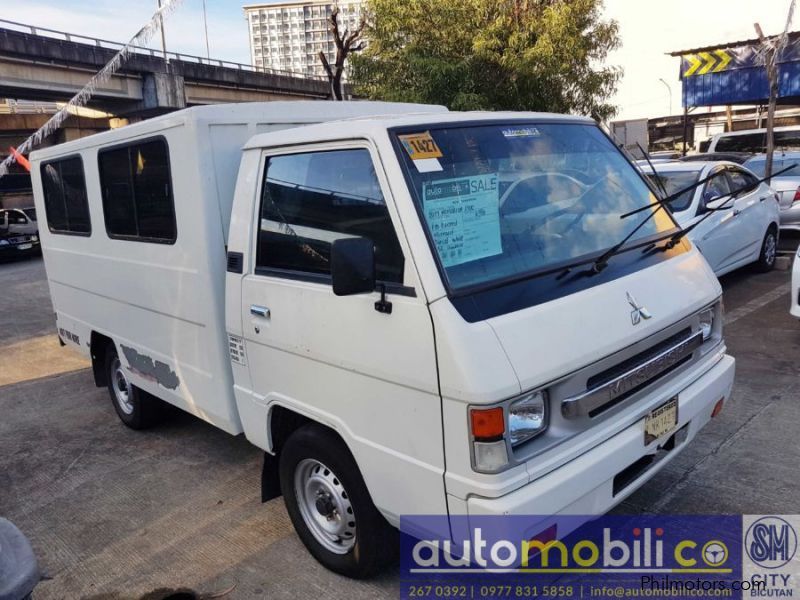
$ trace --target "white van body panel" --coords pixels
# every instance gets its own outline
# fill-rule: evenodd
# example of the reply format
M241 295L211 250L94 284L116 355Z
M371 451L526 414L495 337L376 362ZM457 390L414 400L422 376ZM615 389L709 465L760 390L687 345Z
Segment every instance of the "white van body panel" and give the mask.
M32 153L32 178L36 206L46 224L40 168L48 160L79 155L83 162L92 228L89 237L52 234L46 226L40 227L50 289L59 328L69 333L63 340L88 355L92 331L113 338L133 384L235 435L244 431L235 403L225 320L225 294L226 249L232 203L243 144L257 134L332 119L374 114L447 112L443 107L386 103L356 102L323 103L310 101L255 103L194 107ZM105 230L98 167L98 150L148 139L165 138L169 148L172 187L178 235L174 244L146 243L109 238ZM133 352L152 364L163 363L179 382L173 389L174 380L157 382L153 374L131 369L129 357Z

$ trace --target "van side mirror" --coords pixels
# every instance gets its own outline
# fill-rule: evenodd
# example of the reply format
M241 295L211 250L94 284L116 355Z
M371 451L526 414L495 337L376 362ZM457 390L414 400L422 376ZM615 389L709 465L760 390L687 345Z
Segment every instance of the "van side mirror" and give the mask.
M333 242L331 248L331 270L333 293L338 296L345 296L375 291L376 283L375 248L372 240L362 237L338 239Z

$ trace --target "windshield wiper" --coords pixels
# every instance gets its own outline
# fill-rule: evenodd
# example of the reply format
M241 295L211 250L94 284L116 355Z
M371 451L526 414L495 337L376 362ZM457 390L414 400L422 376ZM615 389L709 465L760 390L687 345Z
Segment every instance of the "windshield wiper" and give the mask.
M760 179L750 184L744 186L730 193L728 198L719 207L708 209L708 212L697 221L689 226L672 235L664 246L659 249L666 250L672 249L685 236L715 212L732 208L727 205L742 194L755 189L761 184L776 176L794 168L797 164L793 164L772 174L771 176ZM709 203L725 198L727 195L721 195L706 201ZM653 249L649 248L646 251Z
M659 177L657 172L650 158L649 154L641 145L637 140L637 146L642 153L646 160L649 166L653 173L653 176L655 180L655 184L661 192L660 198L664 198L668 196L668 194L663 182Z

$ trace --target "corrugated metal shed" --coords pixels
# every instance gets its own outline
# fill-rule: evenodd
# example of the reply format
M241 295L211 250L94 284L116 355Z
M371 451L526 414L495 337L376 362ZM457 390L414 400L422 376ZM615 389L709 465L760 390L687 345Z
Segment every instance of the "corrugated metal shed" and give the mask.
M726 44L678 51L669 55L681 57L680 78L682 85L682 105L688 108L702 106L737 104L766 104L769 94L766 70L759 55L759 39L750 39ZM779 75L779 92L778 101L782 103L800 103L800 32L791 32L789 36L789 41L778 59Z

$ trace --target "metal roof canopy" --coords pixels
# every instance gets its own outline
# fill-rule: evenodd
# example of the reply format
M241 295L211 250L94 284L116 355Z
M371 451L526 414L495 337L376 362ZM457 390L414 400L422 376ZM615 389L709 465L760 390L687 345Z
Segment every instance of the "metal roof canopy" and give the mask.
M758 59L761 45L759 39L749 39L726 44L679 51L668 53L672 56L681 58L679 77L682 84L682 106L687 109L692 107L744 104L767 104L769 96L769 85L765 66ZM786 46L778 59L778 104L800 104L800 32L790 32Z

